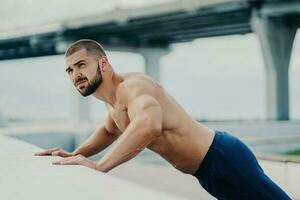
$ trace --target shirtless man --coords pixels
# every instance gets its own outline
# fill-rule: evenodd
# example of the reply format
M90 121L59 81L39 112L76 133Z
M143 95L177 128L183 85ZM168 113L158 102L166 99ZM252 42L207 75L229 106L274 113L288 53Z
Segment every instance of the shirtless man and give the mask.
M236 138L225 132L215 131L199 123L188 115L178 103L155 81L142 73L117 74L110 64L105 52L100 44L92 40L83 39L72 44L65 53L65 59L66 71L71 81L79 92L84 96L92 95L99 100L104 102L108 110L108 115L103 125L96 129L92 135L72 153L67 152L59 148L53 148L35 155L49 155L65 157L52 163L58 165L80 164L103 172L107 172L115 167L133 158L146 147L160 155L180 171L195 176L203 187L212 195L219 199L290 199L283 191L264 174L255 157L245 144ZM86 158L101 151L117 140L114 145L97 163Z

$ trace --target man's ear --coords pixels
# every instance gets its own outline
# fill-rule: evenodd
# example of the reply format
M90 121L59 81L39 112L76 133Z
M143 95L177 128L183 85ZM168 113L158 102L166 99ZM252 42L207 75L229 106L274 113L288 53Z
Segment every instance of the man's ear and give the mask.
M99 60L99 64L101 71L105 72L106 71L109 69L109 64L108 60L106 56L102 56Z

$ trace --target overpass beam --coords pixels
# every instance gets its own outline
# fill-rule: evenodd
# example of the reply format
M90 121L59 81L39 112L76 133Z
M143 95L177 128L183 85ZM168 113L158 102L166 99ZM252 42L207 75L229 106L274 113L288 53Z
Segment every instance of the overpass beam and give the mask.
M166 55L170 51L166 48L141 48L139 51L144 58L145 62L145 73L150 76L154 79L159 82L161 77L160 76L160 60L162 56Z
M253 31L256 33L260 41L265 63L266 75L266 97L267 119L274 120L289 120L289 66L292 49L297 27L297 23L293 22L292 19L287 16L273 17L262 15L259 12L255 11L252 16L251 23Z
M85 123L91 122L90 121L90 99L86 97L83 97L73 86L70 90L71 95L70 114L70 121L72 125L79 126Z

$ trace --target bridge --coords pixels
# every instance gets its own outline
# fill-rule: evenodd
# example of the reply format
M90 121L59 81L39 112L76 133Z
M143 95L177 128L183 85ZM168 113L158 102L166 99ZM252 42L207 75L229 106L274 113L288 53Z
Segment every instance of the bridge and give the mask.
M24 12L26 1L19 2L15 12L21 11L22 15L13 17L9 11L13 4L8 1L4 1L4 6L1 6L0 11L12 19L8 22L6 17L0 19L2 26L0 30L0 60L63 54L69 44L77 39L90 38L98 41L107 49L112 50L136 52L144 55L146 66L146 73L159 81L159 61L160 57L170 52L169 44L191 41L198 38L237 34L255 33L260 41L265 62L266 76L267 118L273 120L289 120L289 81L288 77L290 58L296 32L300 24L300 1L292 0L163 0L150 5L139 6L135 5L127 7L118 1L101 12L97 7L105 6L93 0L94 4L85 14L73 8L79 7L80 1L64 1L58 5L50 4L43 0L42 11L33 6L28 6ZM84 121L88 115L88 106L82 102L81 98L77 94L74 104L78 113L73 120L77 122ZM33 22L24 20L24 15L34 15L38 18ZM71 12L66 14L67 9Z

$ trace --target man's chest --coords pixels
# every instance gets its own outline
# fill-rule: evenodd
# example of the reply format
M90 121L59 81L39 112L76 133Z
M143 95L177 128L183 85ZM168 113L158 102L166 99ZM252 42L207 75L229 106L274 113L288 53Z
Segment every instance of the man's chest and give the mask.
M123 133L129 124L130 122L127 111L127 107L120 105L115 105L114 109L111 105L106 104L106 106L111 117L119 129L120 129Z

